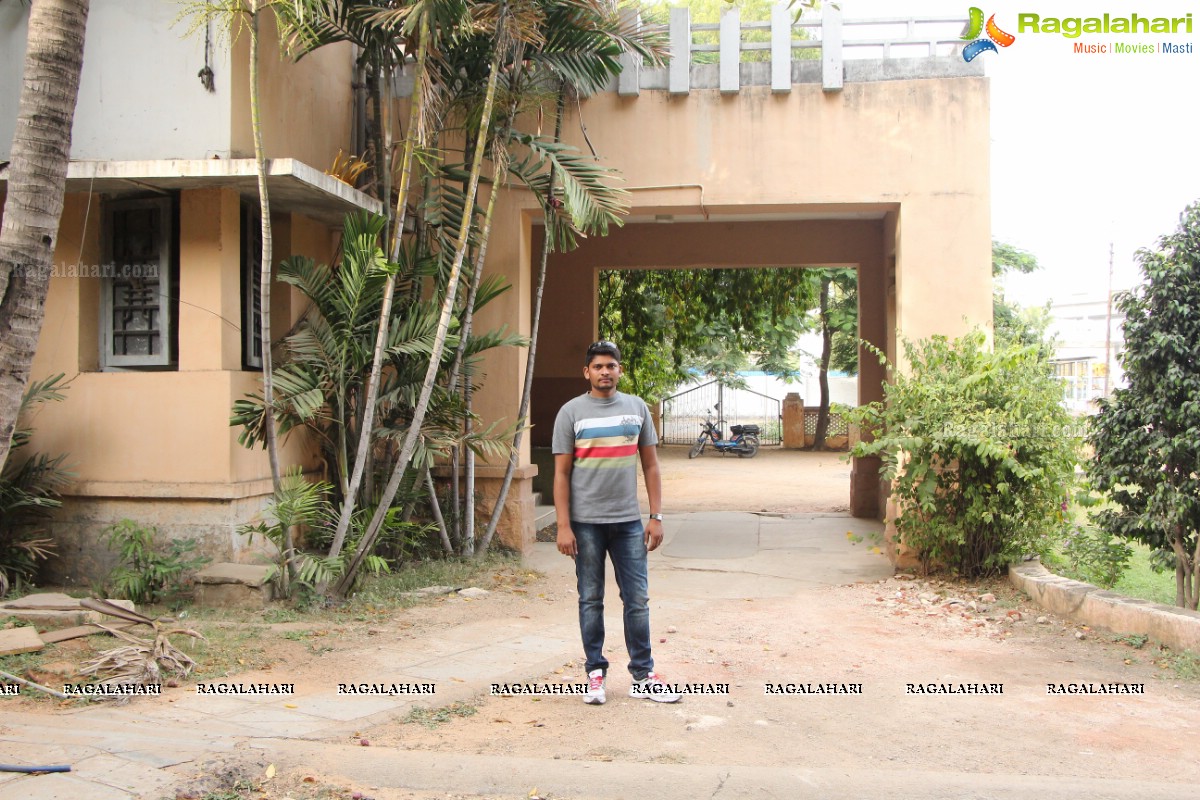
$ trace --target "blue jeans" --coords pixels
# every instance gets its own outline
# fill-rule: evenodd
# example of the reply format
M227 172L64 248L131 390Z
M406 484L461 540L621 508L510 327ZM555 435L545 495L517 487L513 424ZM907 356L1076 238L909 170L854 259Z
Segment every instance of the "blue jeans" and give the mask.
M605 561L606 552L611 559L623 606L623 623L626 646L630 659L629 670L635 680L642 680L653 668L650 641L647 557L644 528L639 518L628 522L610 523L585 523L572 520L571 526L577 541L576 571L578 583L580 628L586 660L586 672L601 669L607 674L609 664L603 653L605 633L604 623Z

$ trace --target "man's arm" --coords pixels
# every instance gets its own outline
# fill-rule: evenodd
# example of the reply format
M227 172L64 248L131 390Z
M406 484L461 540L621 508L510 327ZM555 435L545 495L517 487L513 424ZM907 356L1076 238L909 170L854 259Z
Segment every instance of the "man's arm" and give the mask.
M661 514L661 479L656 446L652 444L639 446L639 452L649 504L649 513L654 514ZM651 518L645 528L646 545L649 551L653 551L661 545L663 538L662 522Z
M570 526L570 478L573 466L574 456L571 452L564 454L555 454L554 494L557 528L557 547L560 553L574 557L577 553L577 545L575 536Z

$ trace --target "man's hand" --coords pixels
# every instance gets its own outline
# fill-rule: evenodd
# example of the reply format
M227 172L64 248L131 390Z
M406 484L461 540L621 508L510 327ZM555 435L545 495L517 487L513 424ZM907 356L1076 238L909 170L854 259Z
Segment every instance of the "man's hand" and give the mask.
M578 551L576 538L569 524L560 524L557 529L557 537L556 542L558 551L563 554L568 556L575 557Z
M654 551L660 546L664 538L663 531L662 522L658 520L650 519L644 528L646 546L648 551Z

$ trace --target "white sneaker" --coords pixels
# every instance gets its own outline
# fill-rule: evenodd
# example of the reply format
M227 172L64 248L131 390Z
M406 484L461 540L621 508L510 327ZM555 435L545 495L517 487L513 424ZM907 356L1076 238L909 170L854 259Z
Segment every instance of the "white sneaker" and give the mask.
M602 669L597 669L588 673L588 688L587 692L583 697L583 701L588 704L600 705L606 703L605 677Z
M681 698L681 694L662 680L660 675L651 671L643 680L633 682L630 689L630 696L642 699L648 699L662 703L671 703L678 702Z

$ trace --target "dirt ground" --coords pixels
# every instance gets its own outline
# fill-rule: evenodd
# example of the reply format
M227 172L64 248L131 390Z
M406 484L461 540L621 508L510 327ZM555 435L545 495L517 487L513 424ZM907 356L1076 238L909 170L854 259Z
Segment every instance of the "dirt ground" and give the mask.
M795 451L774 447L762 447L753 459L717 453L710 448L694 460L688 458L688 446L670 445L658 448L663 487L663 508L665 513L708 511L742 511L780 513L832 513L848 511L851 466L844 453Z
M967 585L900 576L883 581L800 591L788 597L674 601L669 595L651 602L655 663L668 681L728 687L728 694L695 694L672 706L629 697L619 619L610 624L607 651L611 663L608 704L588 707L575 697L477 696L473 700L355 732L355 739L390 750L619 763L902 770L1186 782L1200 780L1193 748L1200 726L1192 711L1200 700L1200 684L1171 670L1169 655L1153 645L1094 631L1041 611L1003 581ZM516 568L500 569L479 584L493 593L472 603L451 595L409 609L378 608L341 623L256 622L245 668L271 667L301 687L328 683L330 670L353 680L354 652L384 639L395 642L473 621L521 617L551 626L575 616L574 577L567 565L543 575ZM665 504L667 512L745 510L787 513L843 511L850 467L836 455L764 450L753 460L707 454L690 461L684 448L661 449ZM249 798L349 798L354 791L377 800L452 800L473 795L388 788L347 770L332 751L280 775ZM1065 683L1144 684L1144 695L1050 695L1046 686ZM767 684L860 684L860 695L769 695ZM999 695L912 694L907 684L1003 684ZM527 676L528 683L583 680L580 651L547 674ZM21 709L55 710L53 704L19 700ZM568 800L551 786L539 786L537 796ZM721 573L698 570L719 582Z
M670 681L729 685L729 695L693 695L674 706L631 698L618 631L609 633L610 699L603 707L587 707L576 698L479 697L471 714L453 713L438 727L393 723L369 732L373 744L402 748L579 760L693 764L853 766L894 762L908 769L1085 775L1091 777L1156 779L1166 774L1200 774L1186 743L1198 727L1179 712L1200 699L1200 686L1182 680L1157 662L1160 655L1151 645L1140 650L1041 612L1004 584L970 587L895 580L805 592L786 598L717 601L689 613L657 608L653 616L655 661ZM963 615L932 606L894 601L896 594L968 595L991 590L998 599L986 613ZM1145 696L1048 696L1047 683L1117 682L1146 684ZM906 695L907 683L1003 683L1001 696ZM810 683L862 684L861 696L782 696L765 694L765 684ZM580 658L545 676L530 676L530 681L581 680ZM551 592L569 595L569 578L549 578Z

